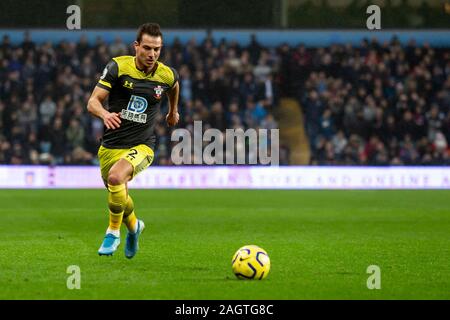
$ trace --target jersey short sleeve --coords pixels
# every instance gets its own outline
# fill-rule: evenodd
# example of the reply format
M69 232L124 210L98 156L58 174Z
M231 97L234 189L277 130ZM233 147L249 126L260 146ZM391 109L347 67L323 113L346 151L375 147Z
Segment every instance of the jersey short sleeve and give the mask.
M103 72L97 85L97 86L109 91L111 90L118 78L118 72L119 74L118 66L117 62L115 60L111 60L106 66Z

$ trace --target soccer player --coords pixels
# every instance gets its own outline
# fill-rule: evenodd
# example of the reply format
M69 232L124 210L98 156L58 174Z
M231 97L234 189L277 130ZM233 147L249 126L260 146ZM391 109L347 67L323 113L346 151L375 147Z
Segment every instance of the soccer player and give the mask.
M179 122L178 105L179 87L177 71L158 61L163 43L163 38L159 25L155 23L145 23L139 27L134 47L136 52L134 56L121 56L113 58L107 65L88 102L88 112L104 121L105 130L98 153L102 178L108 190L109 224L102 244L98 251L99 255L112 255L117 249L120 243L120 227L123 222L128 230L125 247L125 256L130 259L134 257L138 249L138 239L145 226L143 220L138 220L134 211L133 201L128 192L127 183L151 164L153 160L155 139L154 128L156 119L163 94L167 94L169 103L169 110L165 120L169 126L175 126ZM103 108L103 104L108 98L108 109Z

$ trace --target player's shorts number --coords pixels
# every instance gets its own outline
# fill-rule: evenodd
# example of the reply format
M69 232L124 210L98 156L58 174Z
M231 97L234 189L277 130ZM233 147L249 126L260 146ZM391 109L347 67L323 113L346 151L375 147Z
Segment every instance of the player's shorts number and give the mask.
M136 155L137 155L138 151L135 149L130 149L130 153L127 154L127 157L133 160L134 160Z

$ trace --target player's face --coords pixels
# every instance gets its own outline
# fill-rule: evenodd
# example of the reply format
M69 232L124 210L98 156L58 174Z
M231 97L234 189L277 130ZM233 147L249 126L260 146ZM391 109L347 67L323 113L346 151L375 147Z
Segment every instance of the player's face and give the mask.
M152 69L158 59L159 58L162 46L162 41L161 37L155 37L144 33L140 42L135 41L134 45L136 52L136 57L141 65L148 69Z

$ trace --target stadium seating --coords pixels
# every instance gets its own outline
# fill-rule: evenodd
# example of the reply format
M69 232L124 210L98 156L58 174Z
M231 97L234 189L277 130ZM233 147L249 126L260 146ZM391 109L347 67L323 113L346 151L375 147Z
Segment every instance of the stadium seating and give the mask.
M295 98L303 111L303 122L310 144L303 142L303 147L310 147L300 159L303 164L328 165L450 165L449 149L450 129L450 53L448 49L416 45L413 40L406 46L401 46L394 37L390 43L379 43L375 40L362 42L360 46L336 45L327 48L291 47L287 45L267 49L255 42L248 47L241 47L235 43L208 39L200 43L193 40L183 46L178 40L163 50L161 60L179 70L181 90L180 95L181 127L190 129L194 120L203 120L203 128L214 127L223 131L227 128L277 128L277 110L281 98ZM90 116L85 106L105 64L115 55L132 54L133 49L118 39L111 43L104 43L101 38L91 47L83 37L78 43L69 42L34 44L31 38L14 47L5 35L0 45L0 164L20 164L89 165L96 164L96 152L103 129L101 121ZM159 137L155 165L171 165L170 153L171 147L170 134L161 115L155 130ZM281 140L280 165L296 164L289 155L290 140Z

